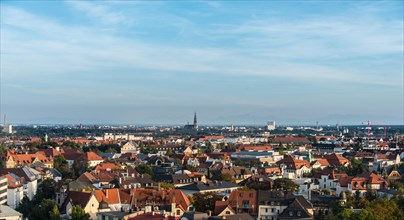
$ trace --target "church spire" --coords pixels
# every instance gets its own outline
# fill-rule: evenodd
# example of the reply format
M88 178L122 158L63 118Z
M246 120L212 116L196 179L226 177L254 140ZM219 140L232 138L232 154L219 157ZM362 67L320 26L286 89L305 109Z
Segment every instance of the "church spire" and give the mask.
M196 129L198 129L198 125L196 112L195 111L194 118L194 125L193 123L194 129L198 130Z

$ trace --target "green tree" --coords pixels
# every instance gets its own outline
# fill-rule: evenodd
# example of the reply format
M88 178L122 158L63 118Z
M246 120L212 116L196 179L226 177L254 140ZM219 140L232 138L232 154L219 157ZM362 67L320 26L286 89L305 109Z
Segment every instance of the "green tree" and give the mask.
M231 174L227 173L221 173L220 175L220 179L226 181L235 183L235 180Z
M74 175L77 177L81 176L85 171L86 173L86 171L88 167L87 161L83 160L78 160L74 161L73 167Z
M166 182L162 181L164 182L160 182L157 184L160 184L160 188L165 189L174 189L174 187L175 189L174 184Z
M54 199L56 195L56 182L52 179L45 179L42 183L42 192L43 198L48 199Z
M57 207L57 203L54 201L50 199L45 199L40 202L40 203L35 205L30 211L29 216L28 218L32 220L36 220L51 219L51 213L53 213L53 210L56 205Z
M197 171L196 167L190 165L186 165L185 168L187 170L191 172L197 172Z
M355 176L364 172L367 172L368 170L367 166L364 164L362 160L358 160L354 158L350 160L350 164L348 167L342 166L339 168L344 171L350 176Z
M212 211L214 210L216 201L222 200L221 199L222 197L215 192L207 192L205 193L195 193L193 196L194 203L193 204L197 212L198 211L203 212Z
M204 152L209 153L213 152L214 149L212 143L210 142L209 141L206 145L206 151Z
M141 164L137 166L135 167L137 168L135 168L138 173L143 174L147 174L151 176L152 176L153 173L152 168L150 165L146 164Z
M283 144L281 143L279 143L279 154L281 155L285 155L284 148Z
M1 144L0 145L0 155L5 155L6 154L8 149L5 145Z
M72 141L67 140L69 141L64 141L62 145L64 147L62 148L75 149L80 149L80 146L74 142Z
M16 210L21 213L22 213L24 218L28 218L28 216L33 206L33 203L27 198L29 197L24 197L21 201L17 209Z
M79 205L75 205L72 210L72 220L88 220L90 219L90 215L84 211L84 209Z
M62 219L60 217L60 213L57 205L55 204L52 210L50 211L49 216L50 218L48 219L53 220L58 220Z
M166 153L166 156L170 157L174 155L174 151L170 148L169 148Z
M279 178L274 180L273 188L276 189L284 190L297 191L297 190L299 186L291 180L287 178Z

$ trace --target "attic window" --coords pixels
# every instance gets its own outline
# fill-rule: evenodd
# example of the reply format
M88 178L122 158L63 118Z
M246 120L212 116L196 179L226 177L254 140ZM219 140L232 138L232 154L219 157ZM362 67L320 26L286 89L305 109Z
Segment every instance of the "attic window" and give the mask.
M301 217L299 216L301 216L301 211L297 211L297 216Z
M289 211L289 216L293 216L293 211Z

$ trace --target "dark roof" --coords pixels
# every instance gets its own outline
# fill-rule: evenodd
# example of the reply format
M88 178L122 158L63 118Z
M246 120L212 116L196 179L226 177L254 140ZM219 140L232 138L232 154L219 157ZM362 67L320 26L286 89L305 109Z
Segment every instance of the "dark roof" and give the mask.
M0 169L0 175L4 175L10 173L12 173L21 178L24 178L25 181L34 181L35 179L35 178L34 174L30 171L28 167L24 167L20 168L4 168Z
M308 204L301 204L304 203L309 203L306 201L307 202L302 201L305 200L302 196L303 200L296 197L292 203L279 215L280 219L309 219L314 217L309 213L305 207Z
M92 194L90 193L81 192L77 191L70 191L62 206L62 207L66 207L67 204L71 201L73 205L79 205L84 208L87 204Z
M260 190L258 193L258 204L265 204L273 202L280 202L281 204L288 205L295 197L291 191L273 190Z
M182 217L182 218L184 217L188 219L189 220L208 220L209 218L208 214L206 213L199 212L193 211L195 212L185 212Z
M225 181L215 181L207 183L195 182L192 184L180 187L178 187L178 189L183 190L187 190L202 191L216 189L222 189L227 188L238 187L238 185L237 184Z
M239 213L241 214L230 215L226 215L226 219L229 220L255 220L255 218L250 215L246 213ZM209 220L220 220L224 218L220 216L213 216L215 217L210 217Z
M172 174L170 175L156 175L154 178L155 181L162 181L169 182L175 184L181 183L180 182L180 180L188 179L192 179L191 180L193 179L186 174Z

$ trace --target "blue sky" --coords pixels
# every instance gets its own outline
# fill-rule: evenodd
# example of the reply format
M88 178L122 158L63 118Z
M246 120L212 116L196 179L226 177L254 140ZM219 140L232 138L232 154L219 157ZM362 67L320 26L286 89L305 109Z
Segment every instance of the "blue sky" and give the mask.
M275 120L282 124L313 124L317 121L323 124L359 124L367 120L396 124L404 124L403 31L404 1L186 1L8 1L1 1L1 111L12 123L65 123L182 124L192 120L193 112L198 112L200 124L264 124L269 120Z

